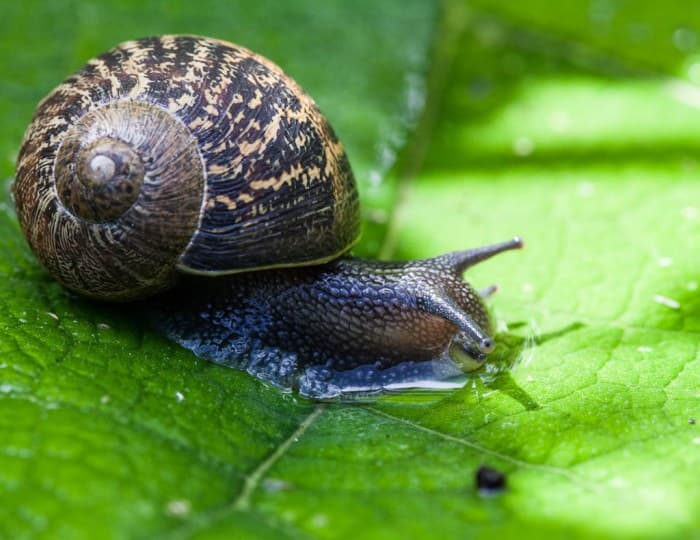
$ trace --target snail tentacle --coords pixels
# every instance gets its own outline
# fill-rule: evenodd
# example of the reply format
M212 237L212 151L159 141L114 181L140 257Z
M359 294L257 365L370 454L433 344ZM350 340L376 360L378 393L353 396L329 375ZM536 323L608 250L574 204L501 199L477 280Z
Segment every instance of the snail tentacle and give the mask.
M521 249L525 246L523 240L517 236L512 239L504 242L467 250L453 252L434 258L437 264L441 264L452 269L452 271L459 275L463 273L469 268L502 252L517 249Z

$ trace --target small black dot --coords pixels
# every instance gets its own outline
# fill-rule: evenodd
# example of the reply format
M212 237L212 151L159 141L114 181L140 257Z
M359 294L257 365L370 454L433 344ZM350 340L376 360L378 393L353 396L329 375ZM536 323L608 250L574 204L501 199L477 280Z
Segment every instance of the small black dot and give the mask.
M688 420L688 424L694 425L695 423L696 425L696 419L694 418L689 418Z
M482 495L495 495L500 493L506 489L506 477L504 473L494 468L482 465L477 471L475 479L478 492Z

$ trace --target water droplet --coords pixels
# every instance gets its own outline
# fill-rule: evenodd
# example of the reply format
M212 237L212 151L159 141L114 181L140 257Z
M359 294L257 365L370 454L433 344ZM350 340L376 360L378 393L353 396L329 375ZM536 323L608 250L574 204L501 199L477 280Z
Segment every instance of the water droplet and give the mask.
M262 481L261 486L264 491L271 493L290 490L293 487L292 484L284 480L275 478L267 478Z
M592 197L595 193L595 187L592 183L588 182L580 182L577 186L577 193L580 197L584 198L588 198Z
M679 27L674 32L672 38L673 45L681 52L687 53L696 49L698 45L698 37L696 32L686 27Z
M617 476L619 477L613 477L610 481L610 486L614 488L618 488L620 489L627 488L629 484L626 480L621 477Z
M312 527L317 528L324 528L328 526L329 520L327 516L323 514L314 514L311 518L310 523Z
M396 159L396 154L394 150L389 146L385 144L381 144L377 152L378 156L378 160L383 171L389 170L394 163Z
M692 83L700 84L700 61L695 61L689 65L687 72L688 77Z
M682 208L681 213L682 217L687 220L692 221L697 219L699 214L698 208L690 206Z
M506 333L510 330L506 321L502 319L497 319L496 325L497 333Z
M407 123L411 124L416 121L425 104L426 96L426 91L424 82L420 74L414 73L407 73L405 81L405 91L407 110Z
M14 388L11 384L5 383L1 384L0 385L0 393L4 394L12 392Z
M168 502L166 506L166 514L172 517L181 517L185 516L189 514L191 510L191 503L187 500L184 499L180 500L173 500Z
M522 136L515 139L512 146L514 153L519 156L524 157L529 155L533 152L535 148L535 143L528 137Z
M386 210L377 208L369 208L365 214L365 218L372 223L383 224L387 223L389 218Z
M656 302L667 307L675 310L680 309L680 303L675 300L662 295L655 295L652 299Z
M565 111L554 111L549 115L548 122L549 126L551 130L555 133L563 133L569 130L570 124L570 118L569 114Z

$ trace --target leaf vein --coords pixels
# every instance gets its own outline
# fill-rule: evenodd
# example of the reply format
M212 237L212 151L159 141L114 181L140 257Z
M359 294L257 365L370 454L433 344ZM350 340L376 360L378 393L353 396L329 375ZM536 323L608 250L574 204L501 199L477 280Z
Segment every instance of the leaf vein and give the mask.
M424 426L403 418L397 417L372 407L368 407L369 411L393 421L402 423L412 428L460 445L465 446L479 453L486 454L521 468L541 471L564 477L576 484L588 490L598 490L595 485L585 480L580 476L568 470L562 468L541 464L527 462L508 455L485 447L470 441Z
M324 404L319 404L304 420L294 432L284 441L261 463L249 474L245 478L242 490L232 504L233 509L242 511L250 509L251 498L253 493L268 470L285 454L292 444L298 441L326 408Z

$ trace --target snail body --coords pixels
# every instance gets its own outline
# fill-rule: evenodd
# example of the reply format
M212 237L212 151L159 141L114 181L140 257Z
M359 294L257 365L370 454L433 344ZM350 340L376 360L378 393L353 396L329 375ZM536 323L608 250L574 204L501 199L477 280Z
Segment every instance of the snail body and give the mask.
M412 365L445 357L456 344L471 357L482 360L494 347L484 302L460 276L467 267L502 251L522 247L519 240L420 261L389 263L356 259L346 255L359 235L359 206L356 186L346 154L327 121L300 87L267 59L231 43L193 36L163 36L124 43L90 61L42 101L26 133L18 159L16 180L13 189L19 222L31 248L48 271L70 290L101 300L140 300L176 286L177 293L160 295L153 303L159 324L173 339L214 361L248 369L260 377L312 396L334 396L332 376L307 377L309 371L319 367L336 373L363 370L366 365L384 374L406 362Z
M384 262L345 257L320 265L245 273L229 277L207 278L193 275L181 283L178 292L155 306L158 325L173 339L203 358L248 371L260 378L315 398L328 398L359 391L380 391L392 385L447 378L460 374L463 369L448 356L453 348L480 363L494 347L489 319L481 296L462 280L461 275L466 268L496 254L522 245L518 238L507 242L477 249L451 253L430 259L401 262Z

